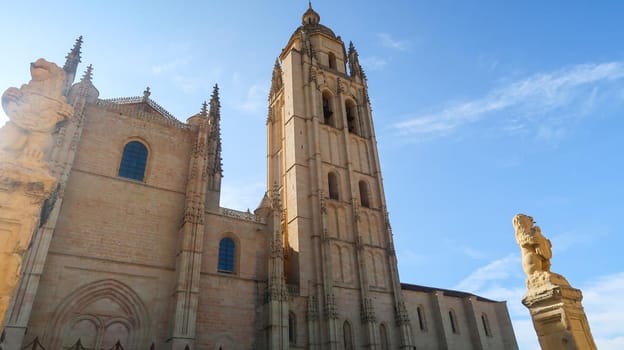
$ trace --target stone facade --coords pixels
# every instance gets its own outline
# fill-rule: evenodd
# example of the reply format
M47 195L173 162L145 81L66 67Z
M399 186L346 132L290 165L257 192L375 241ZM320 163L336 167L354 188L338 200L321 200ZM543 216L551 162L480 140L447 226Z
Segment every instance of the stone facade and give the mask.
M36 340L48 349L59 349L80 343L87 348L110 349L118 342L126 349L252 349L518 349L505 303L492 301L466 293L400 283L384 193L366 79L353 44L347 49L341 39L320 23L320 16L310 7L274 65L267 120L268 166L267 192L254 214L220 207L221 171L220 108L217 86L209 103L183 124L149 98L149 90L136 97L102 100L91 81L90 67L82 80L66 90L74 111L74 119L59 131L49 158L61 183L58 198L47 221L36 231L16 297L7 315L4 349L17 349ZM133 143L147 152L142 179L124 177L126 149Z

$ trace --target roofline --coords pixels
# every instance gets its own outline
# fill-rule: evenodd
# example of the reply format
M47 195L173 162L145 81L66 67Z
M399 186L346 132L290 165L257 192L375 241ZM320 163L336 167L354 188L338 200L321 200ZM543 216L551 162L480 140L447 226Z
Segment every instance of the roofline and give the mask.
M473 294L461 291L430 287L405 283L401 283L401 289L411 291L417 291L429 293L442 292L446 296L462 298L466 298L473 297L480 301L485 302L498 303L505 302L503 301L498 301L489 299Z

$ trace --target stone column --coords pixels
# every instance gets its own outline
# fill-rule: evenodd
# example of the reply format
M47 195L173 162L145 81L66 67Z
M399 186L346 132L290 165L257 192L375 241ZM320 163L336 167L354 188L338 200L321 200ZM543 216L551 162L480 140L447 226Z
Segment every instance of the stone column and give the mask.
M65 121L73 115L73 111L63 95L65 80L65 72L53 63L40 59L31 64L32 81L18 89L13 87L6 90L2 97L2 107L10 120L0 130L0 328L4 328L6 310L19 281L24 255L29 247L33 232L45 218L54 201L54 196L48 200L43 211L41 206L50 195L57 181L50 173L44 158L54 130L58 123Z
M592 336L588 322L581 303L582 297L581 291L572 287L563 276L550 271L552 253L551 248L551 242L543 236L539 227L534 225L533 218L519 213L513 219L517 244L521 247L523 269L527 275L527 292L521 301L530 311L535 329L542 349L553 350L593 350L597 349Z
M529 309L542 349L576 349L580 350L591 349L597 349L592 336L588 322L581 303L582 295L580 290L564 285L551 284L537 292L527 294L521 302Z

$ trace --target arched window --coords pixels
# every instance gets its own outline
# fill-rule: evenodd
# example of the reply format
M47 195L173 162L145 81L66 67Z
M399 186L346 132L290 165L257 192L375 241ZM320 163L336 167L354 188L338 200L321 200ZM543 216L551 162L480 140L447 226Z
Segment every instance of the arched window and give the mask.
M142 143L138 141L131 141L126 144L124 148L119 170L118 176L140 181L144 180L145 171L148 153L147 147Z
M289 339L289 343L292 345L296 344L296 316L293 312L289 312L288 327Z
M330 52L328 54L328 64L329 68L334 69L336 69L336 57L334 53Z
M384 324L381 324L380 327L380 334L381 350L388 350L389 348L387 331L386 328Z
M351 134L352 133L360 135L359 130L358 120L357 109L355 105L352 101L348 100L345 103L345 107L348 126L348 130Z
M343 325L343 337L344 349L347 350L353 350L352 332L350 323L346 320Z
M459 330L455 313L453 309L452 309L448 311L451 328L451 329L454 334L458 334L459 332Z
M419 305L417 308L417 312L419 327L421 331L426 331L426 323L424 311L424 307Z
M489 323L489 321L486 314L484 312L481 316L481 318L484 330L486 336L491 337L492 335Z
M339 199L339 195L338 182L337 176L334 172L330 172L328 175L328 180L329 198L332 199L337 200Z
M360 181L359 182L360 201L361 207L365 207L370 208L370 203L369 199L368 186L366 182L362 180Z
M219 246L218 269L219 272L234 273L235 271L235 267L234 263L235 257L235 243L232 238L226 237L221 240Z
M336 127L332 103L332 96L327 92L323 92L322 96L323 112L323 120L324 124L329 125L333 127Z

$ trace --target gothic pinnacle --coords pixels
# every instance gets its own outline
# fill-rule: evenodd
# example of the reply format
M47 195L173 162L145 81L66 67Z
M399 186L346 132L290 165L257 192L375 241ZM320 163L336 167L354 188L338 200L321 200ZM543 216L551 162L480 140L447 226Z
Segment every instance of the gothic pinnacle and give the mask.
M87 81L91 82L93 73L93 68L92 64L89 64L86 69L82 77L81 81Z
M352 41L350 41L349 44L349 52L354 52L357 56L357 50L356 50L354 45Z
M83 42L83 37L79 36L76 40L74 45L70 52L66 55L66 61L63 68L66 72L72 72L75 74L76 69L78 65L81 61L81 46Z
M207 116L207 103L205 100L202 104L202 106L200 114L203 116Z
M211 96L210 103L210 114L216 116L218 119L220 116L220 106L219 91L218 84L215 84L213 88L213 92Z

